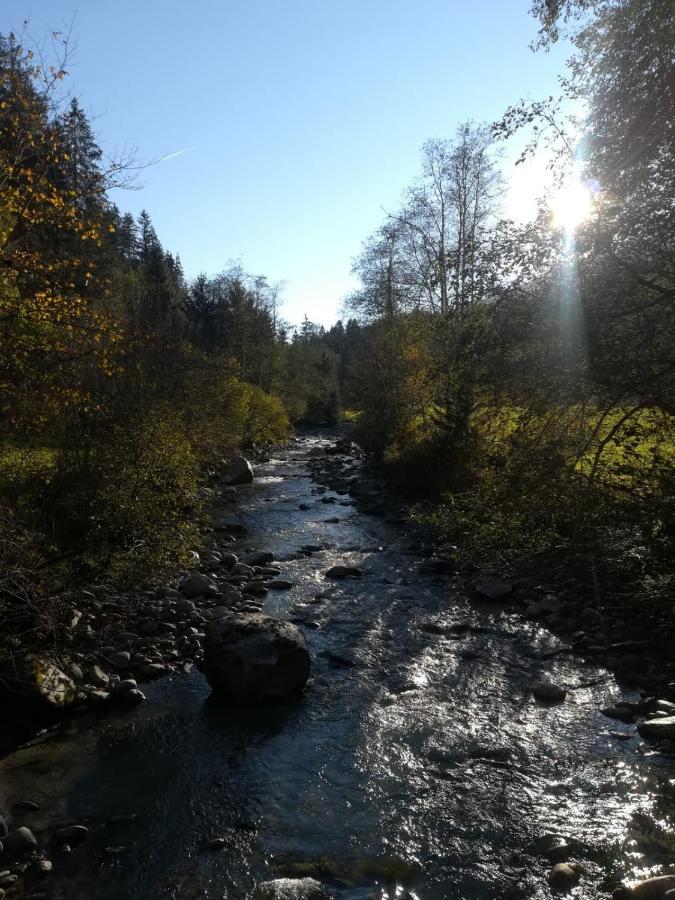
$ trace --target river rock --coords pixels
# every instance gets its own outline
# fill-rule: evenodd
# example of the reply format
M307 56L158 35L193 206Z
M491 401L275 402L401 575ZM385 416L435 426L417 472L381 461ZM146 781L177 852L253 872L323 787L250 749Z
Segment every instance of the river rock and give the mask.
M330 896L319 882L312 878L307 877L302 879L286 878L278 879L257 884L249 896L249 900L330 900Z
M360 577L363 571L358 568L340 565L337 565L328 570L325 574L325 577L336 579L342 579L346 577Z
M282 579L274 579L268 585L270 590L286 590L290 589L294 586L293 582Z
M230 461L223 463L220 472L222 482L226 485L232 485L249 484L253 482L254 478L254 473L251 464L245 457L239 455L234 457Z
M510 582L493 575L481 575L474 583L474 590L481 596L491 600L498 600L506 597L512 593L513 587Z
M269 551L255 551L243 556L241 562L251 567L260 566L265 566L274 560L274 554Z
M675 890L675 874L666 875L649 878L630 887L621 887L614 891L613 896L614 900L628 900L628 898L636 898L636 900L659 900L666 897L668 891Z
M545 834L533 842L530 846L529 850L533 853L544 857L553 863L558 863L566 861L570 854L570 848L563 837L557 834Z
M119 669L125 669L130 667L131 663L131 655L129 651L116 651L109 656L108 660L113 667Z
M579 880L579 872L572 866L567 863L562 862L554 865L549 874L548 880L551 887L557 890L566 891L570 890Z
M196 612L195 602L187 597L182 597L175 601L174 608L179 615L190 615Z
M653 739L671 740L675 739L675 715L656 718L648 719L638 725L638 730L641 736L646 738Z
M281 699L302 690L310 673L310 657L303 634L294 624L259 613L242 614L233 612L215 619L208 625L204 646L203 672L216 695L240 703L259 703Z
M73 681L58 667L49 661L36 655L27 655L5 661L0 672L0 695L4 695L8 702L17 704L33 706L36 712L55 713L69 706L75 698L76 687Z
M185 597L191 599L203 596L209 597L219 592L213 580L203 573L197 572L193 572L181 583L180 590Z
M551 702L562 702L565 698L567 693L565 689L548 680L542 680L533 684L532 692L537 699Z
M7 834L3 841L5 848L16 853L21 853L30 852L36 849L38 845L37 840L32 831L27 827L23 826Z
M89 830L85 825L73 824L59 829L55 832L55 836L60 842L69 843L77 842L85 840L88 836Z

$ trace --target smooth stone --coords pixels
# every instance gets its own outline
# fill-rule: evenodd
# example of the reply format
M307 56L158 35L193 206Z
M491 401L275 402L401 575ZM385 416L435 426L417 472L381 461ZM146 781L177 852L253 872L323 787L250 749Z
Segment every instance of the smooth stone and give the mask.
M131 655L129 651L117 651L108 658L109 663L115 668L122 669L128 668L131 663Z
M274 553L267 551L256 551L243 556L241 561L247 565L252 567L259 566L264 566L270 563L274 560Z
M630 887L621 887L614 891L613 896L616 900L628 900L628 898L636 898L636 900L660 900L666 896L667 892L675 889L675 874L666 875L649 878Z
M253 469L249 461L241 455L237 455L230 460L222 464L220 468L220 476L224 485L233 486L252 483L254 479L254 474Z
M15 853L29 852L36 849L38 845L37 840L32 831L28 828L23 826L6 835L3 841L5 848Z
M258 703L281 699L301 691L308 679L311 663L305 640L301 631L291 623L255 612L245 614L237 613L227 614L213 620L207 628L204 649L203 671L216 696L221 696L239 703Z
M325 574L325 577L336 579L342 579L346 577L361 577L362 573L360 568L338 565L328 570Z
M293 582L281 579L275 579L270 582L268 586L270 590L286 590L290 589L294 586Z
M199 572L193 572L181 583L180 590L185 597L192 599L203 596L211 596L218 592L217 587L211 578Z
M85 825L74 824L58 829L55 833L55 837L60 841L67 843L77 841L81 841L87 838L89 830Z
M39 804L31 800L27 799L19 800L12 804L12 811L36 811L40 809Z
M562 855L557 858L552 858L564 851L568 854L570 849L565 840L561 835L555 834L545 834L535 840L528 848L528 852L545 857L552 862L564 862L566 858Z
M627 707L618 706L606 707L601 710L602 714L609 718L629 724L635 720L635 714L633 710Z
M190 615L196 612L196 606L192 599L187 597L183 597L175 601L174 607L177 613L181 615Z
M534 684L532 688L533 695L540 700L555 702L562 702L566 697L567 693L565 689L547 680L543 680Z
M549 874L548 880L551 887L557 890L566 891L571 889L579 880L579 874L577 870L567 863L562 862L554 865Z
M141 704L146 698L145 694L140 690L136 688L125 690L117 699L126 706L135 706Z

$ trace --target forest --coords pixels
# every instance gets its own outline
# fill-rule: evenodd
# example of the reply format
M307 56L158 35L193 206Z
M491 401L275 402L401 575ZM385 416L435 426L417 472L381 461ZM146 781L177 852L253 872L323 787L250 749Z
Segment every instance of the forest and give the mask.
M444 541L462 555L491 558L580 546L629 603L652 605L668 594L673 485L673 182L672 8L663 0L655 2L589 5L536 3L540 51L556 40L561 25L571 31L576 52L558 97L516 102L496 123L464 122L453 136L424 143L419 173L353 262L361 287L345 300L345 319L326 331L308 320L294 330L279 316L280 287L229 262L221 274L186 280L178 254L164 249L147 212L135 220L108 201L109 190L133 179L132 161L106 158L77 99L61 100L60 86L67 80L68 47L48 66L10 34L1 40L1 316L0 585L12 594L85 579L106 570L121 578L147 578L183 561L193 535L189 510L198 505L199 485L221 458L235 448L283 441L293 425L354 421L363 446L382 460L398 483L420 499L420 515L435 522ZM529 135L522 159L544 148L560 184L574 169L592 189L592 213L570 232L542 201L536 220L523 224L507 220L500 206L505 184L498 157L503 143L522 129ZM583 100L588 115L580 123L565 111L568 99Z
M69 88L75 62L72 32L53 31L41 42L2 26L0 37L0 898L283 900L550 900L563 894L587 900L659 900L675 894L675 609L673 605L675 533L675 11L672 0L528 0L531 53L545 55L566 41L571 53L554 94L515 96L498 118L454 116L423 136L414 174L393 165L397 143L423 102L401 87L427 56L386 51L372 66L372 96L396 101L391 158L368 160L401 176L396 201L372 210L372 234L354 233L351 278L336 320L320 319L327 297L313 297L302 320L287 321L286 283L259 273L227 252L203 273L160 232L161 212L126 212L123 200L157 169L140 155L106 149L91 114ZM274 254L257 229L271 208L290 235L302 214L282 201L281 183L297 162L275 158L276 129L290 128L299 155L303 122L349 157L348 117L334 83L315 109L290 88L298 64L304 89L337 71L364 123L363 41L374 53L412 28L406 4L308 4L261 4L214 3L186 42L186 5L169 1L147 52L172 53L173 77L212 84L244 58L241 85L220 98L229 130L214 169L235 184L242 159L251 157L270 206L217 210L235 232L252 228L266 258ZM501 71L484 47L494 38L470 4L420 0L420 6L472 34L473 73L452 72L458 80ZM345 192L312 155L303 202L321 217L339 219ZM532 216L519 216L507 205L513 173L543 162L546 176ZM128 16L124 47L137 47L146 4L131 15L121 7L87 9L96 29ZM240 96L266 127L255 154L235 125ZM210 224L194 215L176 233L205 240ZM506 28L502 4L478 0L474 6ZM216 55L201 47L218 25L229 28ZM122 98L125 78L101 70ZM438 25L430 14L422 32L430 42Z

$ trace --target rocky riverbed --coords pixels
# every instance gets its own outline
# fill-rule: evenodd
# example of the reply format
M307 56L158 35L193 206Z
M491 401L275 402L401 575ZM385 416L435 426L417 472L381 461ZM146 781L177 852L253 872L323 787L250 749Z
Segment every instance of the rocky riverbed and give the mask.
M0 860L0 893L51 898L216 898L329 896L351 900L392 897L446 898L549 897L564 891L583 898L608 897L620 885L673 871L675 786L668 742L646 744L635 724L647 720L666 738L672 700L672 660L660 644L646 646L596 611L568 588L515 577L509 572L477 572L435 555L428 539L348 443L308 436L256 469L256 483L235 490L214 486L208 527L193 570L169 586L121 594L105 584L68 599L74 643L59 663L75 694L68 719L0 761L0 802L11 837ZM215 702L200 670L209 623L225 611L280 616L303 630L312 660L312 674L304 693L284 703L252 709Z

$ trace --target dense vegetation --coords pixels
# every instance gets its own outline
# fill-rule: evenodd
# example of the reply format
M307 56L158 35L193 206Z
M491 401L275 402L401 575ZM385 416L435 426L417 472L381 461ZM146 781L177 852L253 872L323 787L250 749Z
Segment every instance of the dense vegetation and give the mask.
M146 579L183 559L194 540L191 516L212 468L233 450L285 439L290 421L334 422L338 414L337 377L338 357L319 340L318 330L308 322L291 338L277 315L277 288L233 265L221 274L187 283L178 257L164 249L146 212L137 219L120 212L108 199L109 190L134 178L133 160L106 160L77 101L59 102L59 86L66 76L67 45L56 64L47 68L11 36L0 39L0 568L0 586L6 597L16 597L41 584L49 589L105 571L118 578Z
M432 140L423 145L421 173L404 194L403 203L366 242L354 266L362 285L349 304L366 327L351 378L361 416L360 437L408 484L431 495L426 510L452 544L467 554L495 560L556 548L580 551L572 555L608 594L618 593L640 603L668 596L667 558L672 549L673 493L673 300L675 292L675 158L673 58L675 14L668 0L576 1L534 4L541 26L538 43L545 48L565 28L575 47L560 98L516 103L494 127L462 124L453 140ZM536 221L523 226L504 219L499 200L504 190L497 161L500 144L521 128L532 138L522 157L545 147L558 183L580 180L593 197L591 214L573 230L553 220L544 202Z

